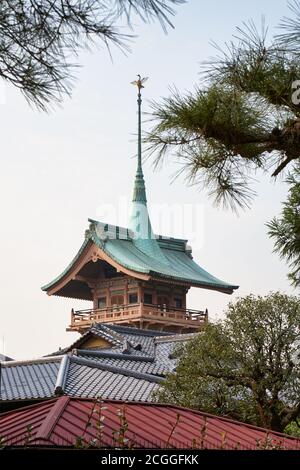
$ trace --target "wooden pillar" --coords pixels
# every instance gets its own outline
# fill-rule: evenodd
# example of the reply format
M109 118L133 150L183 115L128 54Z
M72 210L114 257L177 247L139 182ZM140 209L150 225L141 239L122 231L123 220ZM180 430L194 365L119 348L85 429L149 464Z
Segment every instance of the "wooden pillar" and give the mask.
M129 303L128 292L128 280L129 279L125 278L124 283L124 304L128 305L127 304Z
M157 303L157 286L155 285L151 288L153 289L152 292L152 303L156 305L157 305L158 301Z
M139 282L138 285L138 303L141 303L143 300L143 287L141 282Z
M173 285L170 289L169 298L169 305L170 307L174 307L174 288Z
M73 307L71 310L71 325L72 327L75 323L75 315Z
M183 303L182 307L185 309L187 309L187 303L186 301L187 293L189 289L187 288L183 290Z
M106 298L107 306L110 307L111 305L111 301L110 290L108 286L106 289Z

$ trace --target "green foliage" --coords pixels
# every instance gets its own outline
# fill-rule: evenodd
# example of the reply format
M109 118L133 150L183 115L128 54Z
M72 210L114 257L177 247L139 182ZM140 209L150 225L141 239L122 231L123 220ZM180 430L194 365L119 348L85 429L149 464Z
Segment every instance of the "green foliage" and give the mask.
M299 78L299 72L298 55L292 53L287 49L283 43L274 37L269 45L267 38L267 30L263 22L261 31L258 31L252 20L248 23L244 23L242 28L237 28L236 42L231 41L223 51L220 48L220 55L206 62L205 61L204 75L214 83L229 85L243 92L258 94L263 100L270 112L276 112L276 108L286 106L299 115L300 107L293 104L291 91L293 82Z
M128 428L128 422L126 416L126 408L125 403L118 411L117 416L118 414L119 420L119 428L117 431L113 431L113 439L114 443L113 446L114 448L123 449L130 449L134 447L134 440L127 438Z
M185 406L220 415L279 431L283 431L287 425L300 415L300 369L298 356L298 344L300 337L300 309L299 298L277 293L272 293L265 297L248 296L229 305L225 321L214 324L208 324L204 331L191 340L180 352L180 361L175 373L169 375L161 390L156 395L156 400Z
M284 432L295 437L300 438L300 427L298 423L294 421L290 423L289 423L284 430Z
M253 171L263 166L261 155L263 147L271 131L264 109L260 106L254 107L255 97L248 98L244 93L229 88L214 85L205 91L198 89L192 94L181 96L177 91L173 91L173 96L161 104L152 103L154 117L159 122L147 139L150 145L149 150L156 153L156 163L158 164L171 147L175 147L187 173L188 180L209 189L209 194L215 197L215 202L219 204L221 200L230 205L244 205L248 203L253 194L244 173Z
M289 8L293 16L288 18L286 17L283 18L280 24L281 27L284 32L278 36L281 44L284 44L286 49L294 53L299 54L300 36L300 4L299 0L290 0L288 3Z
M97 397L94 401L84 429L82 435L76 437L74 445L75 448L85 449L86 448L95 447L102 448L103 442L103 433L104 423L105 417L103 413L107 408L100 397Z
M233 208L248 206L254 194L250 186L256 170L271 171L273 176L277 176L290 162L300 157L300 106L293 97L294 83L300 76L299 52L287 47L283 37L275 37L268 41L265 26L259 32L252 21L237 30L237 35L224 49L218 48L218 56L204 63L201 84L192 93L182 94L177 90L171 90L171 95L158 103L153 101L152 106L153 130L144 138L148 143L148 151L155 154L156 165L168 154L174 154L182 165L179 173L186 172L187 182L207 189L216 204L222 203ZM300 3L295 2L292 14L300 16ZM298 28L298 38L300 43L300 28Z
M12 84L21 90L29 102L42 109L46 109L51 102L60 102L65 94L70 94L72 87L77 58L81 49L96 45L103 45L109 49L112 44L128 52L128 40L134 37L121 32L118 21L124 17L132 30L132 16L136 15L146 22L158 20L165 30L167 26L172 26L169 18L174 14L173 6L183 4L186 0L109 0L105 1L97 0L2 0L0 4L1 39L0 44L0 77Z
M283 204L283 207L279 218L274 218L267 224L269 236L274 239L275 243L274 247L274 251L278 253L288 264L291 270L288 276L294 286L299 288L300 284L300 162L294 168L293 173L290 173L287 182L289 185L289 193L287 199Z

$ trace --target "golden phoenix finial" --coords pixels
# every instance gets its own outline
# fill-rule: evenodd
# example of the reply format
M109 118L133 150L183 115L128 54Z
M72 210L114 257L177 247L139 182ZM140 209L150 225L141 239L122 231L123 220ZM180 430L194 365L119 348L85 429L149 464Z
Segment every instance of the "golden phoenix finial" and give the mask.
M138 90L140 94L141 89L145 87L144 86L143 84L148 80L148 77L141 78L141 75L138 74L138 79L130 83L138 87Z

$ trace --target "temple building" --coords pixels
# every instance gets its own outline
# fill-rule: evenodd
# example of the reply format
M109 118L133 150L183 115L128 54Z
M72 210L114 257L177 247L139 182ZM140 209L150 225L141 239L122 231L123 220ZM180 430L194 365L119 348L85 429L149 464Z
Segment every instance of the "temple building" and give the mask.
M128 229L89 219L90 224L83 243L75 257L62 274L42 288L48 294L76 299L89 300L93 303L91 310L71 311L71 321L68 330L84 333L95 323L120 325L171 333L186 333L199 331L208 319L208 310L192 310L187 308L186 297L188 290L192 287L212 290L230 294L239 287L222 281L208 273L193 260L191 250L186 240L154 234L148 212L145 184L142 165L141 120L141 88L143 88L143 81L140 77L135 83L138 89L138 143L137 168L134 184L131 215Z
M179 357L175 354L178 344L183 345L192 340L208 319L207 310L190 310L185 302L187 293L191 286L231 294L237 287L216 278L195 263L186 240L154 235L147 208L146 192L142 166L141 131L141 97L142 79L135 81L138 88L138 148L137 171L135 176L131 215L128 229L91 220L83 243L74 259L61 275L42 289L51 295L92 301L93 305L89 310L71 312L71 321L68 330L79 332L79 337L72 344L37 359L16 361L0 357L0 407L5 411L64 395L65 400L73 399L102 399L138 402L151 402L155 393L161 386L167 375L176 369Z

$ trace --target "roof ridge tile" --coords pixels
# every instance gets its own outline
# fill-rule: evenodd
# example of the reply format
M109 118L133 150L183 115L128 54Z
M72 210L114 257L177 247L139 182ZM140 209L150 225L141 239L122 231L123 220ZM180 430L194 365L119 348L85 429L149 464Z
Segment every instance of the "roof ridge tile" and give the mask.
M55 403L52 408L51 413L48 413L46 418L41 425L36 434L34 440L43 439L49 440L51 436L52 431L65 410L71 399L71 397L67 396L62 396L64 397L59 397Z
M77 356L73 356L69 359L74 363L92 368L96 368L109 371L113 373L119 374L145 380L151 382L161 383L164 379L160 377L149 374L141 373L133 370L109 365L101 363L97 363L94 361L86 359Z

